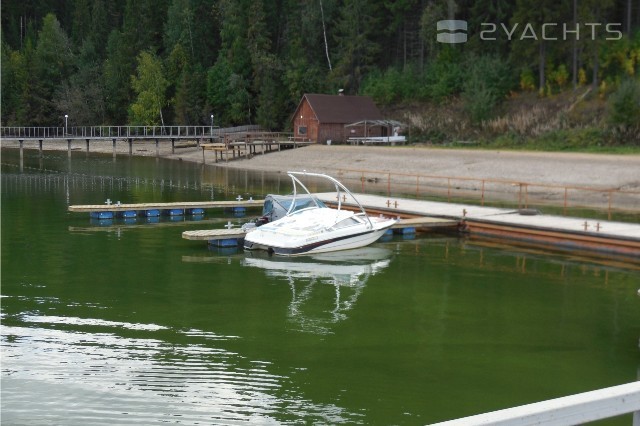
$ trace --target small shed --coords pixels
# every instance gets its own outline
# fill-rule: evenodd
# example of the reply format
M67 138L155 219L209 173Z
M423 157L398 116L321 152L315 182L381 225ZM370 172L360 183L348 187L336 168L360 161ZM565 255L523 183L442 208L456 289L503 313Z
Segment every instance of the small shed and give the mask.
M357 122L383 120L383 116L371 98L367 96L357 96L314 94L304 94L292 118L293 132L295 138L301 140L308 140L318 143L327 143L327 141L344 142L350 137L364 137L365 127L361 126L348 128L344 126ZM368 136L386 136L387 128L382 126L375 126L366 129Z

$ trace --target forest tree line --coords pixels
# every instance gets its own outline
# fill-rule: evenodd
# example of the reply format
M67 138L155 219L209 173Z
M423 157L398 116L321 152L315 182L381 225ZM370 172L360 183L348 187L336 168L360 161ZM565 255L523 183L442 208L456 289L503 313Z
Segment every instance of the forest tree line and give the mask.
M326 93L369 94L380 104L399 104L413 102L437 102L450 97L465 98L468 114L476 123L489 117L503 98L514 91L535 91L542 97L588 84L599 90L629 86L621 110L634 120L634 104L640 97L640 0L458 0L454 1L436 0L125 0L29 0L2 3L2 53L1 125L44 126L61 125L67 113L70 125L209 125L213 113L216 126L256 123L273 130L288 128L290 116L304 93ZM436 42L436 21L451 18L468 21L468 42L454 45Z

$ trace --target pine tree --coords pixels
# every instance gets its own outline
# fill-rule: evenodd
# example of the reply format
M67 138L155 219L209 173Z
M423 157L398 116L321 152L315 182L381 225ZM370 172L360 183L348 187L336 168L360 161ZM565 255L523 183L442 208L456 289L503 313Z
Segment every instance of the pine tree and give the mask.
M375 15L375 5L363 0L346 0L340 10L340 14L336 28L336 40L338 47L337 62L332 74L332 81L348 93L356 94L364 77L373 66L379 49L377 44L373 42L373 32L377 26Z
M46 126L60 124L60 118L65 112L55 110L54 97L56 89L61 82L68 78L71 72L74 58L71 52L71 46L68 38L62 29L55 15L49 13L43 20L42 28L38 34L38 40L31 63L26 64L29 70L28 84L28 91L25 97L25 118L28 117L29 124Z

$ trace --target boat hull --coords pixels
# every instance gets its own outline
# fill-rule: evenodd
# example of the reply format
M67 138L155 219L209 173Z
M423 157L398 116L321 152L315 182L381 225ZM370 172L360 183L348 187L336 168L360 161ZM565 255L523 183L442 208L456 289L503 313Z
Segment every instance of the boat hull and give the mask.
M265 250L276 255L289 256L296 256L359 248L364 247L378 240L384 233L388 227L387 228L376 230L369 230L361 233L323 239L296 246L286 246L274 244L266 244L252 241L245 238L244 248L248 250Z

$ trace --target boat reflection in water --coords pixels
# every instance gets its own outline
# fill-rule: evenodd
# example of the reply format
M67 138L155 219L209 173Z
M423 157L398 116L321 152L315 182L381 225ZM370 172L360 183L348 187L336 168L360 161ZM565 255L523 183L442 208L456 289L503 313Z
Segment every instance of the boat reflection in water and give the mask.
M289 307L288 316L291 322L298 325L300 331L322 334L331 334L330 326L347 318L347 312L352 309L369 278L385 269L390 263L393 252L389 249L378 247L365 247L346 251L325 253L293 259L273 256L269 257L263 252L251 252L241 261L244 266L265 269L266 276L287 282L291 288L292 298Z

